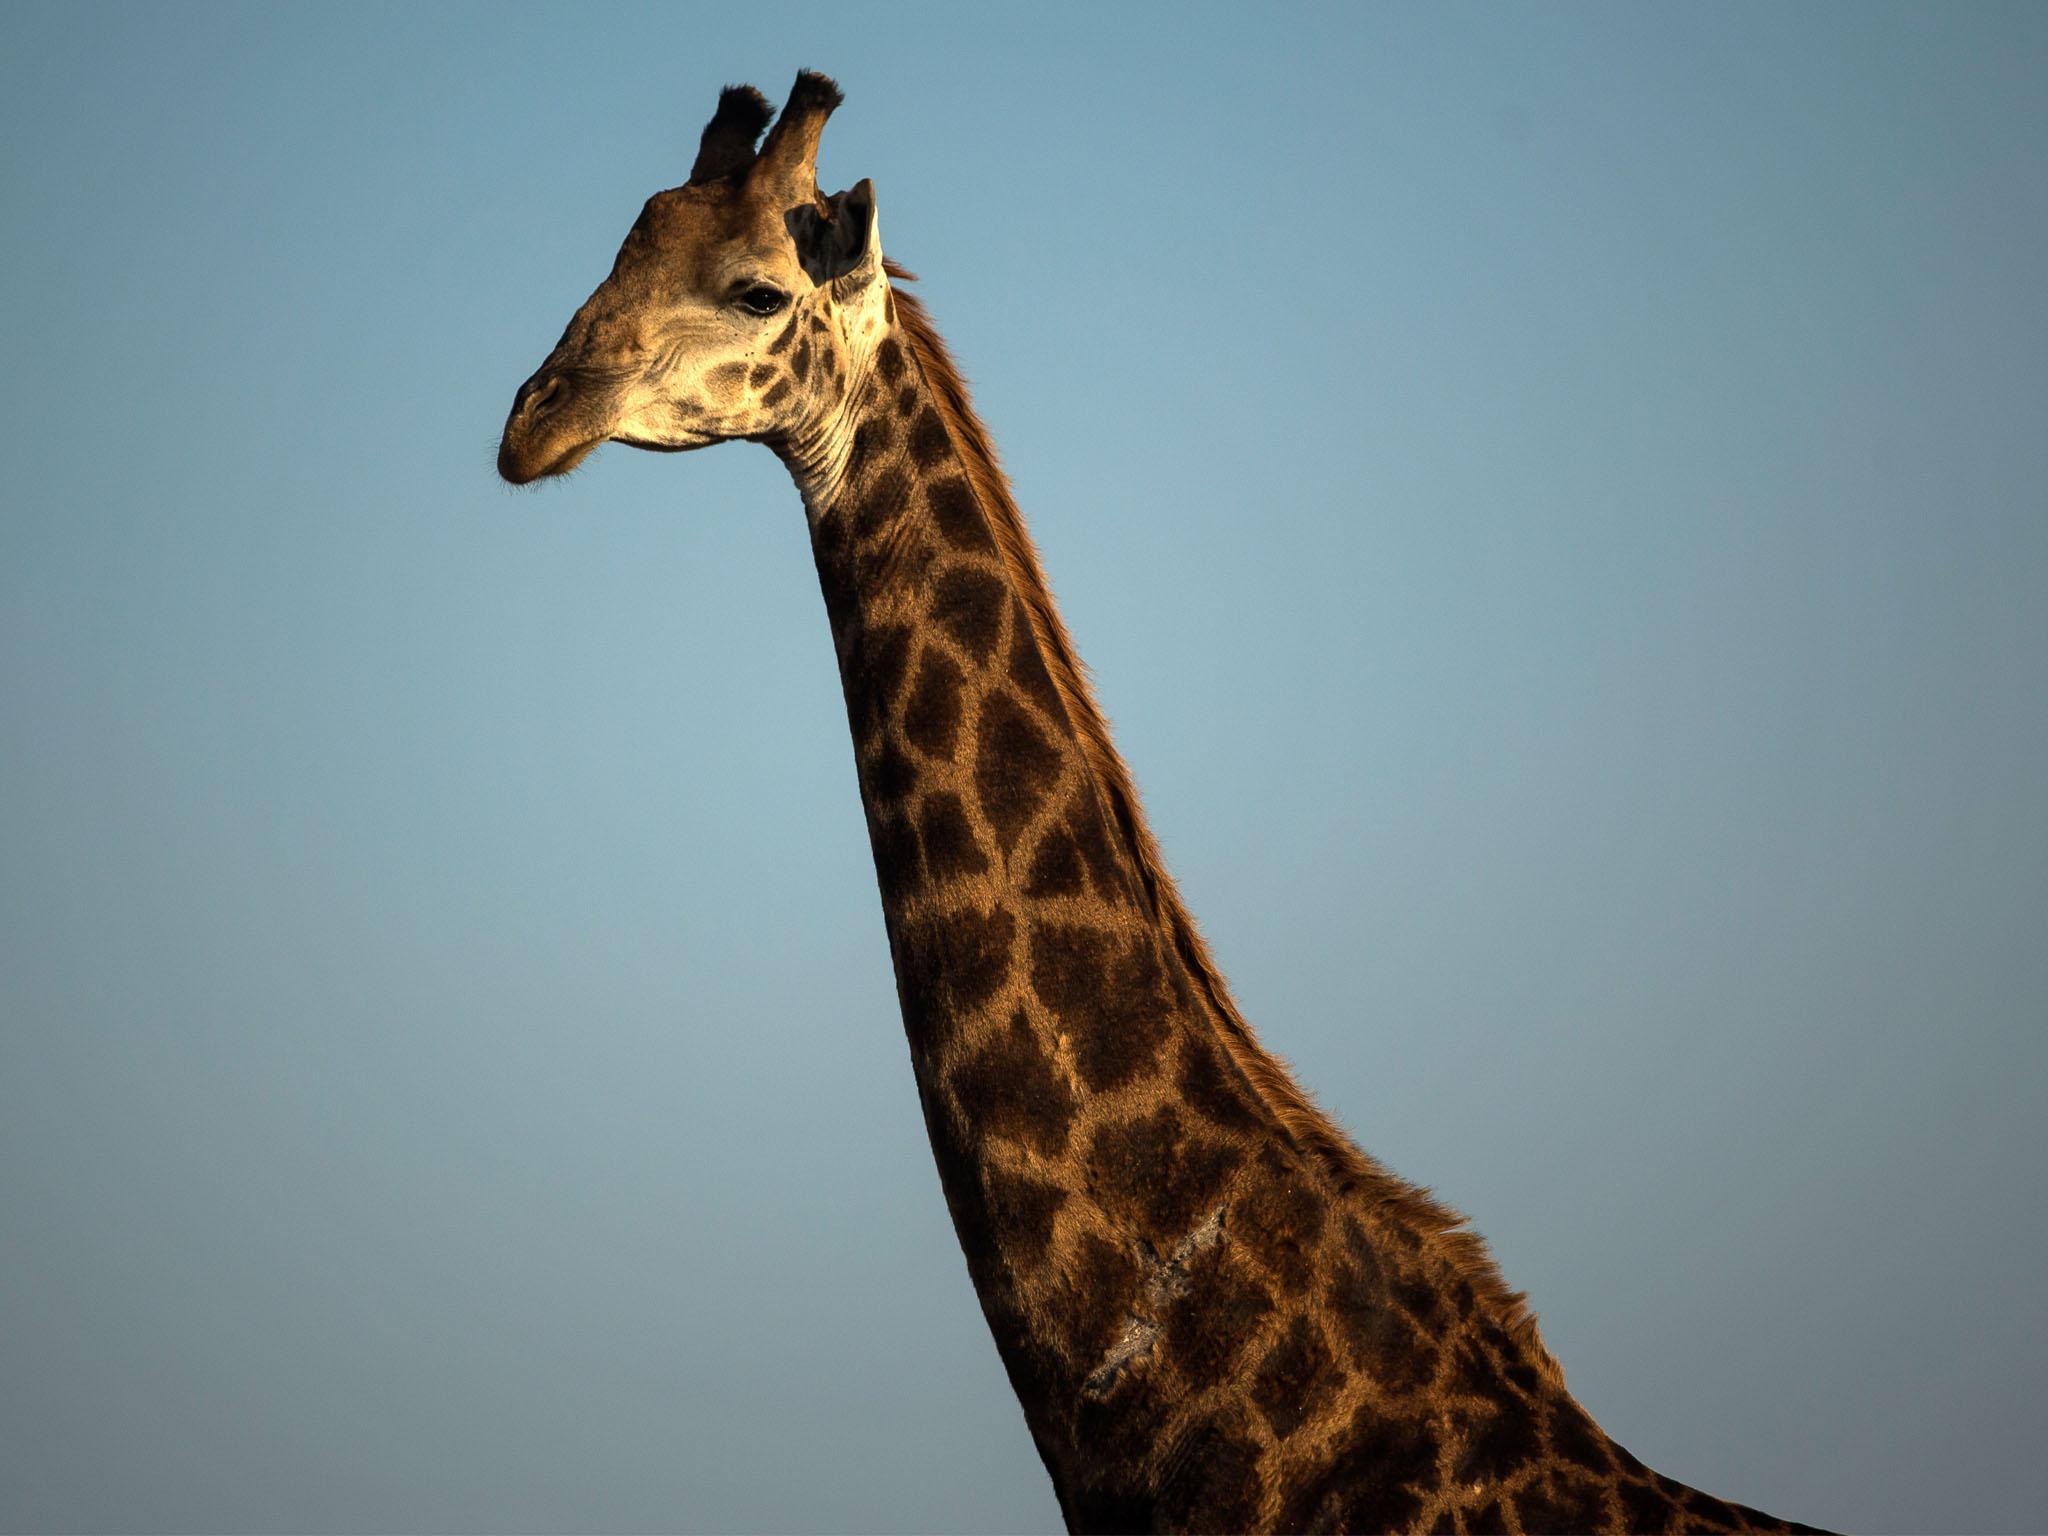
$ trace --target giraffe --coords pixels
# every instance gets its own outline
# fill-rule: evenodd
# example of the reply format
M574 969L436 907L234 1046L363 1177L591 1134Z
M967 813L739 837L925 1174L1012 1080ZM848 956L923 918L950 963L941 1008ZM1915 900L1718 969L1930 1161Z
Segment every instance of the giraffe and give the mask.
M839 88L805 70L778 117L752 86L723 90L686 184L650 197L605 279L517 394L500 443L499 472L516 485L567 472L605 441L672 452L737 438L763 442L786 464L800 493L834 641L918 1097L971 1280L1069 1528L1079 1530L1805 1531L1653 1473L1610 1439L1574 1401L1530 1314L1461 1217L1361 1153L1254 1038L1174 887L1069 641L985 428L906 271L883 257L872 183L821 196L815 154Z

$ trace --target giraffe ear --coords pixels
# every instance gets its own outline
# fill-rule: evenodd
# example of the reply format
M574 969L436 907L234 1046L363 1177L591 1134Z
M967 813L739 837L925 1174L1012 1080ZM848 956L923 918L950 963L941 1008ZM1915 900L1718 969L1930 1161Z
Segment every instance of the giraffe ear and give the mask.
M850 189L812 205L799 206L786 215L786 224L795 242L801 264L816 286L834 285L843 299L880 275L882 259L873 185L866 178Z
M844 298L881 277L883 257L874 189L871 180L864 178L854 186L832 199L835 215L835 248L845 263L844 270L835 272L833 280Z
M698 155L688 178L691 185L722 179L750 169L755 159L755 143L774 114L760 91L751 85L725 87L721 92L716 112L702 133Z

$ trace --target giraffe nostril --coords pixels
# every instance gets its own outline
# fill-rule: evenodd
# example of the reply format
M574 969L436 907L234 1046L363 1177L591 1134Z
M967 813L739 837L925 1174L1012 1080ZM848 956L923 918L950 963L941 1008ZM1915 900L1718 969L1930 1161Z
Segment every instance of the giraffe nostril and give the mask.
M563 392L563 384L560 376L552 376L528 392L523 409L528 416L539 417L559 402Z

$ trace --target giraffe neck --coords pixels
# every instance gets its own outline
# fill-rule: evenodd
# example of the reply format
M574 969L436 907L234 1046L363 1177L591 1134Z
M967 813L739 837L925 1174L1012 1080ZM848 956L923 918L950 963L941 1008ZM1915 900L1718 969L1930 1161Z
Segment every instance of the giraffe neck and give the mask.
M1362 1184L1293 1120L1244 1054L1255 1049L1191 943L1123 785L1106 783L1042 610L1050 606L1022 535L989 505L993 462L979 439L963 442L964 397L933 334L898 319L904 299L831 429L781 450L802 490L841 672L912 1064L943 1187L983 1311L1072 1527L1239 1528L1326 1523L1377 1529L1466 1515L1505 1526L1507 1508L1558 1510L1592 1528L1624 1524L1624 1491L1642 1471L1579 1411L1475 1241L1447 1229L1449 1215L1360 1159Z
M843 422L803 455L785 453L807 497L814 551L837 649L913 1068L947 1199L984 1311L1057 1485L1081 1481L1087 1411L1107 1405L1135 1361L1155 1349L1163 1295L1221 1235L1227 1193L1273 1128L1222 1050L1182 964L1145 903L1143 872L1105 801L1020 590L911 338L899 325L885 336ZM1145 1404L1157 1430L1164 1405Z

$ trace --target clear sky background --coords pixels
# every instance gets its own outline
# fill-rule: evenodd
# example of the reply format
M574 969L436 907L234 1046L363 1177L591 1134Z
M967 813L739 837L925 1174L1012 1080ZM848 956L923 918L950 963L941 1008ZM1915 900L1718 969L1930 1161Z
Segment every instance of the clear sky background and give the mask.
M1596 1417L1653 1466L1722 1494L1840 1529L2039 1530L2048 936L2048 13L2020 6L422 8L13 5L0 12L0 403L0 1526L46 1530L1031 1530L1058 1520L946 1223L903 1045L830 644L794 489L765 451L601 455L570 481L514 493L491 474L501 417L654 189L682 181L720 84L826 69L848 90L821 154L827 187L875 179L886 248L910 267L972 378L1171 860L1250 1016L1364 1146L1473 1214Z

